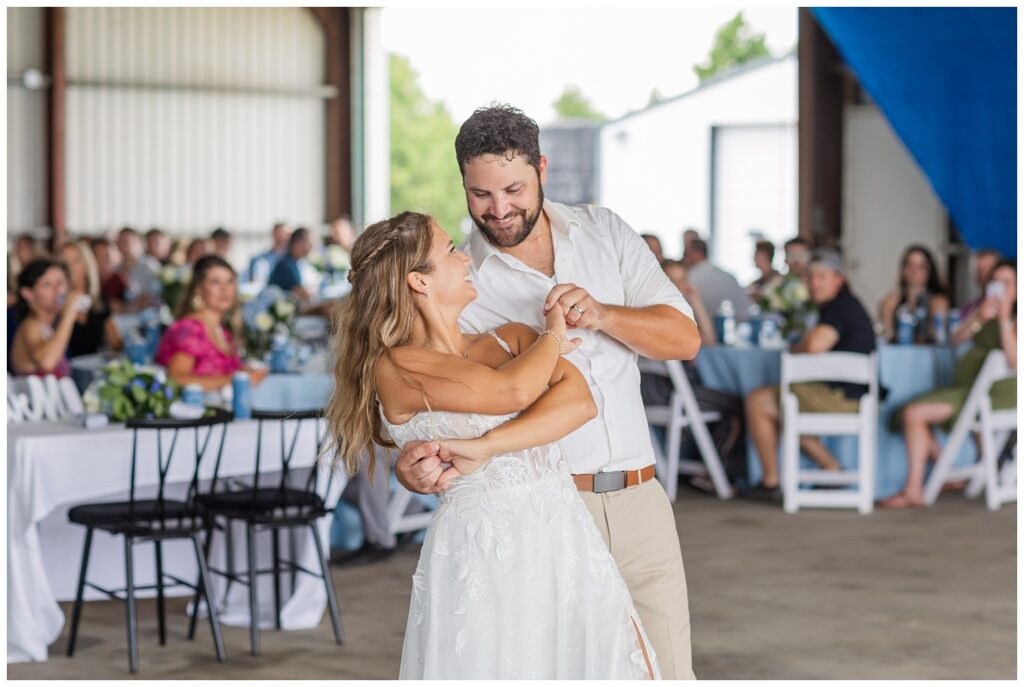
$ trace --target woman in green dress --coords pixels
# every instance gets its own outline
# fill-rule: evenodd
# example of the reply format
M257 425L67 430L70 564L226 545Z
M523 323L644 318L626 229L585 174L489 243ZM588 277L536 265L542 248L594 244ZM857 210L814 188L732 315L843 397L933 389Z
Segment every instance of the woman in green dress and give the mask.
M1003 259L993 270L986 286L986 298L970 317L971 327L962 327L963 339L953 344L963 343L969 335L973 337L973 345L956 363L952 386L938 389L913 399L894 415L893 422L897 428L902 424L909 472L902 492L878 503L881 507L902 508L923 505L923 487L927 460L938 458L939 445L932 432L932 425L950 431L989 352L995 349L1002 349L1012 370L1016 370L1017 354L1016 311L1016 262ZM999 381L993 385L990 394L994 410L1016 408L1016 378Z

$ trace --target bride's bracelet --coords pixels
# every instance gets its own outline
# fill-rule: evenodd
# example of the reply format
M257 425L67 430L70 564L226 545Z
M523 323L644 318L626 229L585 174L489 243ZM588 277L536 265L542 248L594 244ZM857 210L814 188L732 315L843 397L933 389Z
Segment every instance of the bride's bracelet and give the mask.
M546 335L550 335L556 342L558 349L559 355L563 354L562 353L563 347L563 339L556 334L550 330L544 330L537 339Z

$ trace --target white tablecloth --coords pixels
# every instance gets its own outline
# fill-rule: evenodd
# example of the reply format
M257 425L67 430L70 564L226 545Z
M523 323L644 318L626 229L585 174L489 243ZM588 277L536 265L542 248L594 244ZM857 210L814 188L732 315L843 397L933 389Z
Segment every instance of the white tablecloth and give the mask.
M119 424L91 432L69 423L8 424L8 579L7 600L8 662L47 660L47 647L59 637L65 621L58 600L73 600L84 541L85 528L67 523L68 508L83 503L126 498L130 478L131 432ZM300 573L294 593L283 603L282 623L285 630L316 627L326 607L326 594L321 580ZM95 533L89 567L89 580L107 588L120 588L124 585L123 539ZM230 423L219 474L226 477L252 474L256 441L255 421ZM166 482L183 494L193 470L191 430L182 430ZM165 571L187 580L196 578L195 557L188 542L170 542L164 545ZM156 486L155 438L140 432L137 487ZM247 591L235 584L220 617L225 624L248 625ZM264 424L261 472L279 469L280 440L277 422ZM297 443L292 468L309 468L314 462L315 442L312 423L307 421ZM138 585L155 581L153 547L145 544L135 547L135 574ZM260 580L261 625L269 627L273 622L272 577ZM315 547L308 536L295 537L301 566L317 570ZM212 441L200 473L201 479L212 477L215 451ZM263 568L269 559L269 533L256 540ZM219 535L211 555L213 564L223 569L223 535ZM244 535L234 537L236 569L244 563ZM334 506L345 477L335 476L327 504ZM319 522L320 539L327 548L331 517ZM190 589L168 590L168 594L190 594ZM216 577L218 600L224 580ZM95 592L85 598L107 598ZM89 608L85 609L83 622L88 624ZM290 590L284 575L284 595Z

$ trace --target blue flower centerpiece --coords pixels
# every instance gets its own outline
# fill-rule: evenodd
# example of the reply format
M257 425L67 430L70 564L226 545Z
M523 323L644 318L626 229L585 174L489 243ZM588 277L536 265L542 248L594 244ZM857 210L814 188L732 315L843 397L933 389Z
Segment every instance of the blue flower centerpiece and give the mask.
M87 412L101 412L118 423L130 418L166 418L171 416L171 406L180 396L181 390L177 384L167 379L165 373L160 368L134 365L126 359L120 359L111 362L101 369L97 377L84 392L83 401Z
M296 310L296 306L293 300L279 288L270 285L257 296L243 305L244 338L246 357L251 360L263 360L269 353L275 338L289 340L293 339Z

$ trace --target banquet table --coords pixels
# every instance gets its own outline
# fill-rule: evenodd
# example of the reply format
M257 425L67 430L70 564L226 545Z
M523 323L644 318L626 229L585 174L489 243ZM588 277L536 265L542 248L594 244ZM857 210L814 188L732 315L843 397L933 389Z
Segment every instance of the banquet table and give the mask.
M84 539L84 528L68 523L67 510L81 503L127 498L132 435L121 423L90 431L71 421L8 424L8 623L8 661L46 661L48 646L60 636L65 618L58 602L73 600ZM331 388L327 375L271 375L254 390L254 407L269 410L320 408ZM300 574L282 609L282 625L286 630L316 627L326 608L326 594L320 579ZM220 473L224 477L252 475L258 423L247 420L229 422ZM122 540L96 531L89 568L89 580L108 588L124 586ZM167 481L171 496L183 495L192 474L191 435L186 435L176 448ZM168 573L186 579L196 579L195 559L189 542L165 542L165 566ZM143 490L156 486L155 437L140 435L137 485ZM234 585L220 612L223 624L249 625L247 593L241 585ZM280 435L276 422L263 431L261 473L280 469ZM315 435L308 421L298 438L292 469L311 469L315 462ZM139 585L154 581L154 566L150 546L135 549L135 574ZM294 539L300 565L316 570L316 549L307 530ZM273 627L272 580L261 578L260 626ZM327 503L333 508L347 479L339 472L332 481ZM210 557L216 566L224 566L223 537L217 537ZM318 526L322 543L328 543L331 518L322 518ZM203 459L199 479L211 478L214 460ZM269 545L258 544L261 568L269 563ZM224 581L217 576L215 583L219 600ZM189 594L190 589L168 589L168 594ZM87 591L86 598L105 598L97 592ZM236 547L244 542L244 536L235 536ZM244 555L236 550L235 562L244 560ZM295 423L286 424L289 438Z
M878 342L880 387L888 389L888 395L879 405L876 481L876 498L885 498L901 491L906 477L906 456L902 432L889 432L888 422L893 412L915 396L950 383L956 359L963 350L948 346L926 345L900 345ZM695 361L702 383L708 387L729 392L745 398L751 391L762 386L779 384L782 350L755 347L703 346ZM856 437L833 437L826 439L826 444L844 467L856 467ZM748 471L751 484L756 484L762 476L761 465L748 433ZM966 465L978 460L974 442L968 440L957 457L956 465ZM804 465L814 465L803 456Z

